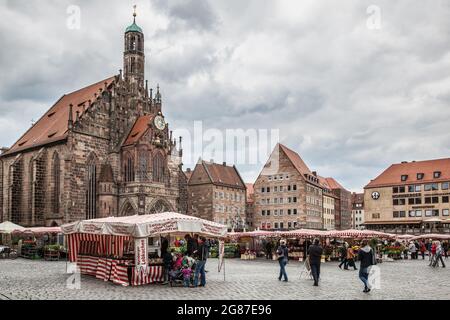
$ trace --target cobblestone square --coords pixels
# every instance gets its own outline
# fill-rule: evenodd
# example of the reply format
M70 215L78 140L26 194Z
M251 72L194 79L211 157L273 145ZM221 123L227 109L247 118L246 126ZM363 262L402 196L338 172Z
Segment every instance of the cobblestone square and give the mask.
M66 282L69 276L66 272L66 262L52 262L18 259L0 261L0 299L89 299L115 300L130 299L163 300L184 299L204 300L213 299L290 300L294 299L303 300L341 299L348 300L407 299L420 299L433 300L450 298L450 268L432 268L428 266L428 260L423 260L386 262L379 264L381 272L381 289L375 290L368 294L362 292L363 286L358 277L358 271L339 269L336 262L322 263L321 282L319 287L313 287L311 280L299 278L303 264L296 262L290 262L287 267L289 282L279 282L277 278L279 269L277 262L264 260L244 261L237 259L227 259L225 264L226 280L223 280L223 273L217 273L218 259L209 259L207 265L207 286L203 288L189 288L165 286L157 284L138 287L124 287L99 280L89 276L81 276L81 289L67 289Z

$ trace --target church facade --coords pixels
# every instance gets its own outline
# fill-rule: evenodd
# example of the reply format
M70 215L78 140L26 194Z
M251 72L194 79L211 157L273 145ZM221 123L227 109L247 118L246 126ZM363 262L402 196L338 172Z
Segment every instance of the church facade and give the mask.
M186 177L182 171L182 158L181 137L179 143L174 139L162 112L162 96L158 87L155 92L149 88L145 76L144 32L136 23L135 14L133 24L126 29L124 37L124 63L123 72L63 96L10 148L2 150L0 157L0 221L8 220L24 226L54 226L73 221L111 216L123 216L170 211L185 212L187 208Z

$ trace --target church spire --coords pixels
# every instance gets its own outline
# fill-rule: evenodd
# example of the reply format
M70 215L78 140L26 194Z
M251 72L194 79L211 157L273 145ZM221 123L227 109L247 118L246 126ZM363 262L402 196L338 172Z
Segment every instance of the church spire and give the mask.
M136 85L140 88L144 88L144 73L145 65L144 42L144 34L142 30L136 23L136 6L134 6L133 19L133 23L125 29L125 39L124 44L125 48L124 53L124 72L125 80L132 84Z

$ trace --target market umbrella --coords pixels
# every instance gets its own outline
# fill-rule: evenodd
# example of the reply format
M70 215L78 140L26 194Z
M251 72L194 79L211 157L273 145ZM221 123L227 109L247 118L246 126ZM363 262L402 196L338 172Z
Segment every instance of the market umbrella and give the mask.
M325 237L329 236L330 232L328 231L321 230L307 229L299 229L295 230L289 231L279 233L286 237L305 238L321 237Z
M237 239L245 237L252 237L250 238L259 237L265 237L272 236L276 233L274 232L268 231L254 230L256 231L244 232L239 232L229 233L227 234L228 238L233 239Z
M413 237L411 240L426 239L450 239L450 235L448 234L424 234L422 235Z
M426 219L422 221L427 223L434 222L432 223L441 222L445 221L439 218L428 218L430 219Z
M55 234L62 233L62 231L61 227L36 227L32 228L23 228L19 230L15 229L12 233L15 234L27 234L36 235L51 234Z
M9 234L10 234L15 230L22 230L25 228L21 226L13 223L9 221L6 221L0 224L0 233Z

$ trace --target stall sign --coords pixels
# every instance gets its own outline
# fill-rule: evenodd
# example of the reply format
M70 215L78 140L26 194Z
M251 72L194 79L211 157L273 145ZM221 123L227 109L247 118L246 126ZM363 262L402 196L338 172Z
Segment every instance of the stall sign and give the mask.
M220 272L222 268L224 261L224 247L225 249L224 243L225 245L224 241L219 241L219 259L218 272Z
M139 273L142 269L146 270L148 265L148 238L137 238L139 239L135 239L135 263L136 269Z

